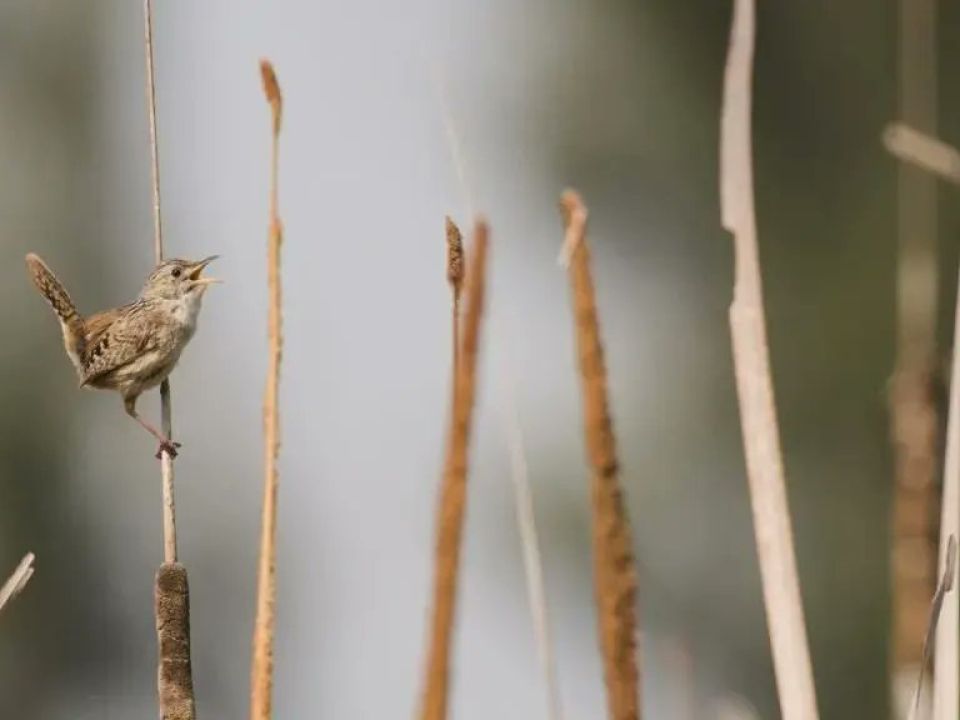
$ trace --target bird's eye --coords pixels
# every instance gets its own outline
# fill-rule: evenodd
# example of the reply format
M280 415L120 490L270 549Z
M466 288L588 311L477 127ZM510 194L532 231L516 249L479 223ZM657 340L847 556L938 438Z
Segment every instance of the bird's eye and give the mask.
M173 269L171 275L175 278L177 278L181 276L182 272L181 268L178 267Z

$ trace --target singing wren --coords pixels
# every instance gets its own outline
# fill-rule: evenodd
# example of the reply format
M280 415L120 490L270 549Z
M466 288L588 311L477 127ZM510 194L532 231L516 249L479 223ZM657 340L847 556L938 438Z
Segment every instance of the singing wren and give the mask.
M148 277L137 299L130 304L84 317L79 312L63 285L41 258L31 252L25 259L33 282L46 299L59 319L66 351L77 372L81 387L116 390L122 397L126 413L160 441L157 458L165 451L175 458L179 445L141 417L136 410L137 399L143 392L160 384L170 374L195 331L204 292L218 279L202 276L203 269L218 256L212 256L199 261L168 259L159 264Z

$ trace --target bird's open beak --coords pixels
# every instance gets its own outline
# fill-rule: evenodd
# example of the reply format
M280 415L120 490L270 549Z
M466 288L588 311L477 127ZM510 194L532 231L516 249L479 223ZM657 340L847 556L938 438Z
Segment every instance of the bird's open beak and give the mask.
M192 287L201 287L223 282L221 280L210 277L201 277L202 272L208 264L220 256L214 255L205 258L192 266L187 276L192 283Z

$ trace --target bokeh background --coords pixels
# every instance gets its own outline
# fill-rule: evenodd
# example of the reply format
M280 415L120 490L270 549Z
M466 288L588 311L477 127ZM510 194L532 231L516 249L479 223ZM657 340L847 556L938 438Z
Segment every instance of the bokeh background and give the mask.
M493 227L493 261L470 487L457 642L453 716L461 719L545 717L545 698L526 601L502 413L514 403L523 423L543 551L566 717L601 718L604 706L590 582L588 499L566 278L555 262L561 238L556 199L566 185L578 186L588 203L615 414L640 570L645 706L654 718L717 718L738 697L760 718L778 717L744 474L726 318L732 283L731 242L719 225L716 139L730 3L665 1L246 3L156 3L155 28L165 235L170 255L222 254L213 272L227 282L208 293L199 331L173 377L175 430L185 445L176 465L180 553L191 574L194 676L201 717L236 718L246 713L261 486L261 399L266 360L265 261L269 113L261 95L257 58L274 60L286 98L281 164L285 300L276 717L409 718L419 690L449 366L448 291L444 281L443 217L485 212ZM161 557L160 487L152 440L124 416L119 397L78 391L52 316L25 276L22 255L37 251L57 270L84 312L119 304L134 296L153 263L140 3L5 0L0 12L0 575L30 549L38 553L37 576L0 619L0 718L98 720L156 716L152 579ZM887 715L891 461L885 391L894 360L896 166L879 143L882 127L896 116L896 9L893 2L759 3L755 123L758 216L773 364L801 576L822 718L879 718ZM960 143L960 6L940 4L941 137ZM952 304L960 218L955 197L944 191L940 214L941 297ZM453 163L444 106L460 139L462 179ZM950 312L942 313L942 347L949 347ZM141 407L156 418L155 395Z

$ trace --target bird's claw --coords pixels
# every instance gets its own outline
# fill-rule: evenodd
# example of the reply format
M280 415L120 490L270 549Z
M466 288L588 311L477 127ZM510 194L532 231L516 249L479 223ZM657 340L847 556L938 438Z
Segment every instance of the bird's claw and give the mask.
M176 458L178 454L177 449L181 447L181 443L168 440L161 441L155 456L156 459L161 459L163 453L166 452L171 458Z

